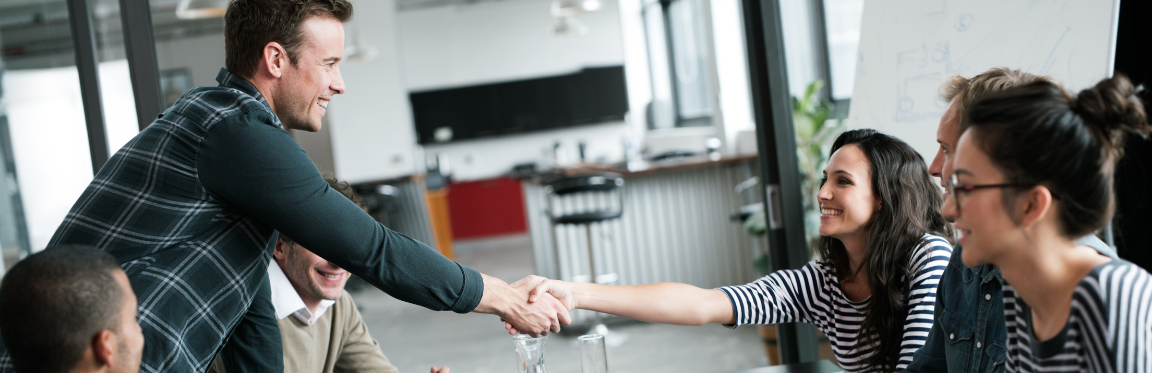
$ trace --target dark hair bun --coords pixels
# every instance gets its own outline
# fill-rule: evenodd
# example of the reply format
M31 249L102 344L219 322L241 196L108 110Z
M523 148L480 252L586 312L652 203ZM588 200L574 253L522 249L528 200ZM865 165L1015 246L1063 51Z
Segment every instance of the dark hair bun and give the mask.
M1081 91L1077 96L1073 108L1089 126L1093 126L1099 129L1106 138L1110 140L1112 146L1118 148L1125 133L1130 133L1145 137L1152 129L1148 122L1142 101L1138 96L1140 88L1136 87L1121 73L1109 79L1102 80L1093 87Z

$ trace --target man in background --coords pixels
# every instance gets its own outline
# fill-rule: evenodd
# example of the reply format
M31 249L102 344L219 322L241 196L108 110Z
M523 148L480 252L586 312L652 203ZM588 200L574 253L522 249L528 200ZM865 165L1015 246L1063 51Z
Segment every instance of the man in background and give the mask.
M917 351L905 372L990 372L1005 359L1007 338L1002 290L1004 282L998 269L988 264L970 268L962 263L962 247L958 243L953 249L951 259L941 278L937 292L933 325L924 346ZM941 98L950 104L938 124L937 139L939 150L929 167L930 175L940 178L940 185L947 190L946 181L954 170L952 156L961 133L966 108L980 97L1049 78L1011 69L994 68L971 78L955 76L941 88ZM1111 249L1094 235L1080 238L1079 243L1094 248L1102 254L1116 258ZM945 204L952 203L950 195L945 195ZM950 222L953 217L945 215Z
M268 273L271 289L271 299L278 322L282 340L285 372L367 372L394 373L398 372L381 351L379 344L372 338L351 296L344 288L350 274L338 266L318 256L286 236L280 235L276 243ZM348 183L329 177L324 179L331 188L350 200L362 209L367 209ZM227 370L218 356L209 372L223 373ZM442 373L449 373L446 367Z
M10 363L21 373L100 372L119 373L135 373L139 371L144 340L137 319L137 300L124 272L110 254L90 247L80 246L62 246L49 248L17 262L0 283L0 334L10 354Z

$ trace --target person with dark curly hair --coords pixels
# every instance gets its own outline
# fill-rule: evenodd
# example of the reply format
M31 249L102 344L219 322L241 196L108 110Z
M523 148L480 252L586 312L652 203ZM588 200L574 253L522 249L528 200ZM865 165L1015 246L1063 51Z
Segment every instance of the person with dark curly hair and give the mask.
M364 372L395 373L399 371L384 355L378 342L371 336L358 308L345 286L351 274L336 264L324 259L285 235L280 235L275 244L272 261L267 270L271 291L271 299L283 344L284 368L286 372L314 372L319 373L346 372ZM363 210L367 209L360 197L348 183L326 175L325 180L332 189L350 200ZM228 371L219 355L213 363L209 373L224 373ZM449 373L446 367L441 370L433 368L433 373Z
M746 285L707 289L679 283L660 283L630 286L614 286L556 281L532 276L522 281L536 285L532 295L552 294L570 309L579 308L614 314L643 321L683 325L722 324L733 328L742 325L799 322L813 324L827 335L840 366L850 372L902 370L911 360L932 325L938 279L949 261L954 231L941 215L941 196L919 154L899 139L867 129L844 132L835 140L818 197L821 210L819 258L796 270L781 270Z

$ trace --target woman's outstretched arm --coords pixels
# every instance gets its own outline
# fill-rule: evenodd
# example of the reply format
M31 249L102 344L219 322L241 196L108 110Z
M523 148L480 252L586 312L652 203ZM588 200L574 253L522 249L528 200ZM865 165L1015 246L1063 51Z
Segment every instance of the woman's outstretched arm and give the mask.
M570 310L579 308L623 316L642 321L678 325L701 325L710 323L731 324L735 321L734 313L730 299L724 292L718 289L703 289L687 284L667 282L627 286L617 286L568 282L545 279L537 276L530 276L524 280L538 283L530 293L530 302L535 301L535 297L544 293L549 293L558 299Z

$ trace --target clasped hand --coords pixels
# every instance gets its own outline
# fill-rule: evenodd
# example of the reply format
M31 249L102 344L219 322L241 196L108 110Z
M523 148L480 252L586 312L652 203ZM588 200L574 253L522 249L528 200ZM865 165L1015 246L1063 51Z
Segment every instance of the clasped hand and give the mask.
M541 304L554 307L558 305L564 309L563 316L563 325L569 325L571 321L569 313L577 307L576 302L570 287L566 282L550 280L540 276L530 275L509 285L518 289L529 289L527 304ZM505 324L506 330L512 335L520 333L524 331L504 318L500 318ZM559 325L553 324L551 332L559 332ZM537 338L538 334L525 333ZM542 335L547 335L545 331Z
M536 337L546 335L550 332L559 332L561 325L569 325L571 321L568 308L552 296L548 294L540 294L533 296L529 293L543 278L536 280L529 278L508 284L496 278L483 274L485 283L485 294L475 311L483 313L495 314L518 332Z

